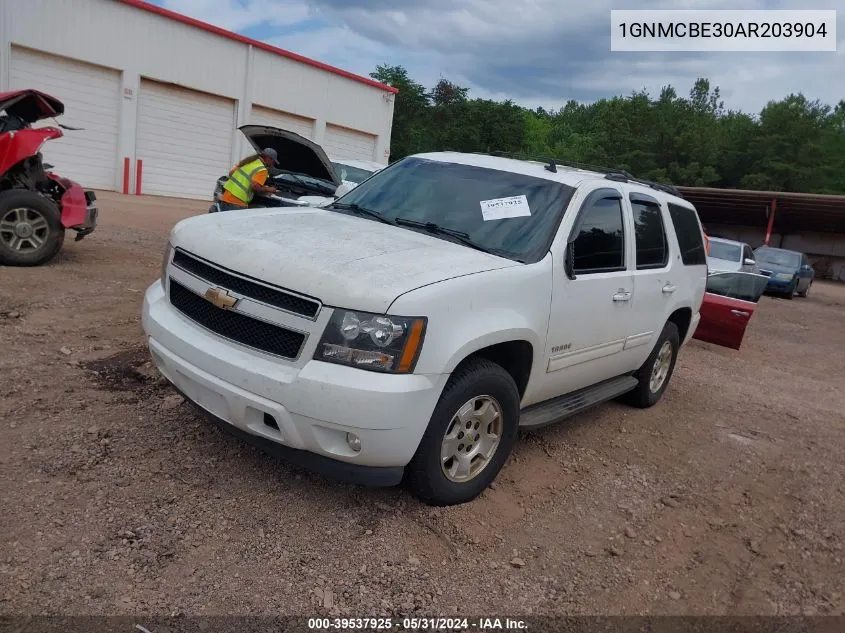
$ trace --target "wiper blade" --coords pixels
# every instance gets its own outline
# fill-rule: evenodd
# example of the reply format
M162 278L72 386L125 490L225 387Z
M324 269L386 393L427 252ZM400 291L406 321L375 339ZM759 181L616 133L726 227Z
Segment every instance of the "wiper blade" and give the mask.
M482 246L473 241L468 233L444 227L432 222L424 222L403 218L396 218L395 223L396 225L420 228L434 234L450 236L467 246L486 253L501 256L502 252L495 249L490 249Z
M354 203L346 203L334 202L327 206L330 208L336 208L342 210L348 210L358 214L370 217L386 224L395 225L395 222L377 211L372 210Z
M282 171L278 174L281 176L287 176L293 179L298 183L302 185L307 187L308 185L300 176L295 173L288 171Z

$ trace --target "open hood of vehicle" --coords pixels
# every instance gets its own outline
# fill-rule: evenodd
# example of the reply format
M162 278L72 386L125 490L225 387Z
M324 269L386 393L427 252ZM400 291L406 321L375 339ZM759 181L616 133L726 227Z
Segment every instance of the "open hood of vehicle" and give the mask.
M269 126L257 125L244 125L239 128L256 152L268 147L275 149L278 155L278 162L277 169L289 171L317 178L338 186L342 183L334 170L332 164L321 146L306 138L293 132Z
M29 124L42 119L59 116L64 113L64 104L56 98L35 90L27 89L0 93L0 112L4 111L10 115L20 118Z

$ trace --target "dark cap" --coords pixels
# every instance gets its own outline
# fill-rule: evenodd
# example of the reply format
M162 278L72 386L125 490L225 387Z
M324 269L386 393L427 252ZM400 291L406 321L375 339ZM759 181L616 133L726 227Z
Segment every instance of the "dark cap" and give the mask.
M265 148L261 151L261 155L269 157L274 165L278 165L278 155L275 149L271 148Z

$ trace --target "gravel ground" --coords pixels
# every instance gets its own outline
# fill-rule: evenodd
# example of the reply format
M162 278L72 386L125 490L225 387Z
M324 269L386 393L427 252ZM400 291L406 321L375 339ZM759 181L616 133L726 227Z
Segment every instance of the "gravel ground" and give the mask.
M493 488L471 504L442 510L425 507L399 489L365 489L336 483L294 469L234 439L204 421L155 375L144 346L139 315L143 290L158 276L165 235L177 219L206 210L203 203L101 194L101 227L81 243L68 242L62 254L47 267L0 271L0 340L3 396L0 402L0 467L4 505L0 526L0 614L339 614L355 616L481 614L839 614L845 612L842 542L845 537L845 287L816 282L808 299L763 298L740 353L695 342L684 349L662 403L644 412L612 403L557 426L524 435Z

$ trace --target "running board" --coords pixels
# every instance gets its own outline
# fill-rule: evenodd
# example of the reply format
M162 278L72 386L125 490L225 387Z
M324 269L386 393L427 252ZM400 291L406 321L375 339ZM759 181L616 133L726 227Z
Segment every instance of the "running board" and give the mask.
M605 381L596 385L528 407L521 412L519 428L536 428L557 422L606 401L610 400L630 391L638 386L638 380L632 376L626 375Z

